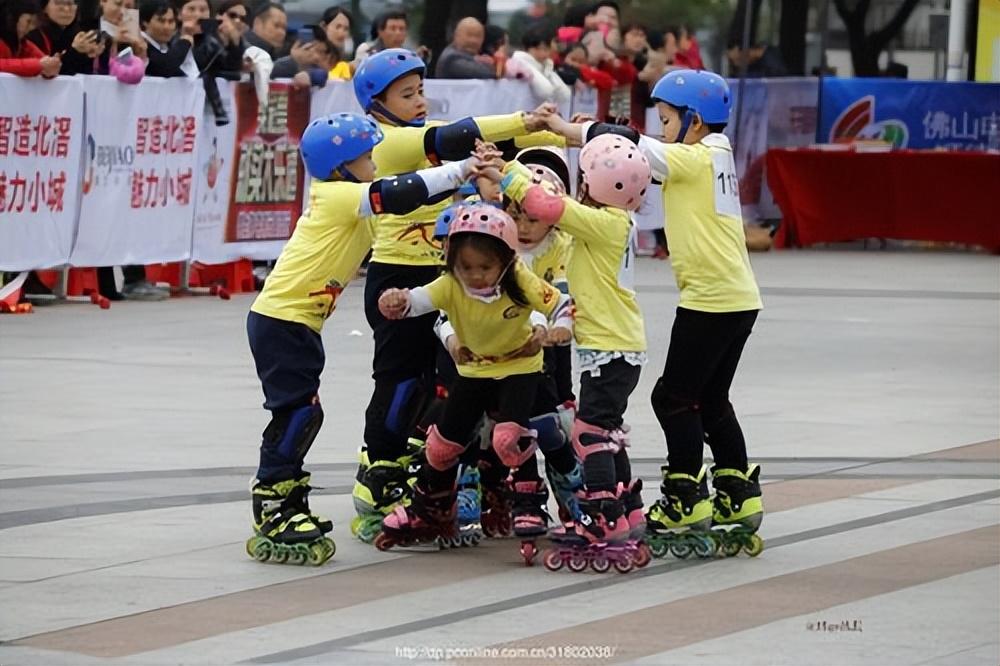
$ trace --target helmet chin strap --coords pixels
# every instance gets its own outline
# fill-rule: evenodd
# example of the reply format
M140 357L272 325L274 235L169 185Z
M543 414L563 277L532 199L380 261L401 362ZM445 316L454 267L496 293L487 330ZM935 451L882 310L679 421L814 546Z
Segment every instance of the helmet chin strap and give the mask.
M331 176L338 178L343 181L354 183L358 183L360 182L348 168L344 165L340 165L332 171Z
M686 108L681 122L681 126L677 137L675 140L676 143L682 143L696 115L696 113L689 108Z
M379 100L373 100L369 113L377 113L392 123L397 126L422 127L425 125L426 119L422 118L409 121L405 121L389 111Z

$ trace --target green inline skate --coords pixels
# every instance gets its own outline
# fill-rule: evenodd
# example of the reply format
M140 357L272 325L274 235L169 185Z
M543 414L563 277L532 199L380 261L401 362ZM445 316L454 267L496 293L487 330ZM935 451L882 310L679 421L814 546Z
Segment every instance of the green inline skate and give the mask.
M326 536L333 528L332 522L313 515L308 507L308 494L311 489L309 484L310 476L306 475L298 479L292 479L269 485L254 481L251 489L253 505L253 529L255 534L246 541L246 553L259 562L300 565L309 564L315 566L322 565L334 555L336 548L334 541Z
M706 478L707 472L703 465L697 476L672 472L665 466L661 468L663 479L661 486L662 497L651 506L646 515L646 532L645 541L654 557L663 558L669 552L675 557L683 559L695 555L702 558L713 557L719 547L710 530L713 516L713 504L709 497Z
M382 520L398 505L405 506L409 504L412 493L412 488L421 459L423 442L411 438L405 455L393 461L380 461L370 462L366 448L362 447L359 452L359 467L352 493L353 502L357 515L351 521L351 533L364 543L372 543L382 528Z
M715 493L713 500L714 511L712 536L721 551L728 557L737 555L741 549L752 557L759 555L765 546L763 540L757 533L763 517L763 507L761 487L759 483L760 467L752 463L745 473L735 469L712 467L712 482Z

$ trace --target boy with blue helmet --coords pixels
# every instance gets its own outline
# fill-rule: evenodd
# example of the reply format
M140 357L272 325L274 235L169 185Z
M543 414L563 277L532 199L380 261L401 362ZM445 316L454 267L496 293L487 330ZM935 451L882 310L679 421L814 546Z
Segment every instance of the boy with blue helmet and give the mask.
M441 243L434 238L435 221L450 202L440 199L405 216L385 216L377 224L365 287L365 312L374 336L373 378L376 384L365 416L364 443L354 498L359 517L357 533L364 541L375 537L383 515L391 511L398 500L399 479L404 479L409 439L434 393L435 367L439 344L434 332L435 313L391 323L378 311L378 296L388 288L414 288L435 280L443 263ZM497 142L504 150L540 143L562 142L562 138L538 131L546 124L538 112L466 118L450 123L427 121L428 106L423 94L424 63L411 51L397 48L383 50L365 59L352 79L358 102L385 134L385 140L374 149L378 177L411 171L467 157L475 147L476 138Z
M323 411L317 394L325 359L320 333L337 300L371 246L373 217L384 214L406 214L424 204L428 199L449 194L467 178L473 159L376 181L372 151L385 138L377 125L366 117L346 112L314 119L305 129L300 146L304 163L312 179L309 186L308 204L248 315L247 326L250 347L265 396L264 408L271 412L271 420L262 436L259 467L252 486L254 535L246 542L247 552L257 560L320 565L335 553L334 542L324 535L332 530L332 523L314 516L308 507L309 475L303 469L303 461L323 422Z
M729 119L733 96L724 78L706 71L675 70L662 77L651 92L662 123L664 143L642 135L638 146L651 164L654 179L662 181L667 240L680 298L663 373L652 392L653 409L668 441L668 465L663 467L662 497L647 513L649 541L654 554L708 554L721 546L727 555L735 555L742 549L755 556L764 546L756 533L763 515L758 466L748 464L745 439L728 394L744 348L762 305L747 251L733 151L727 137L721 133ZM588 140L606 130L600 124L571 125L552 117L549 126L568 137ZM706 441L712 451L715 464L711 471L715 496L710 499L702 455ZM716 532L707 531L713 524L721 528Z

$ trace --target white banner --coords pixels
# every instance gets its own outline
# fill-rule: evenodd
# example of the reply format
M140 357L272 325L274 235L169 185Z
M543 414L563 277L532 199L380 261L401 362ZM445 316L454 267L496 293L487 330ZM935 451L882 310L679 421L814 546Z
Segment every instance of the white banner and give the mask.
M56 81L23 78L0 73L0 98L3 102L0 112L0 270L13 271L52 267L64 264L69 260L79 208L80 182L79 176L83 130L83 83L80 77L61 77Z
M203 128L204 90L186 79L146 78L139 86L125 85L110 77L84 76L87 126L87 158L83 176L84 193L77 239L70 260L75 266L98 266L178 261L190 256L196 182L198 141Z
M514 80L459 80L429 79L423 84L429 107L428 117L434 120L452 121L471 116L494 115L534 110L540 103L533 96L526 82ZM311 117L343 111L361 113L354 94L353 85L350 81L331 81L324 89L312 92ZM571 105L567 103L561 107L561 112L568 117Z

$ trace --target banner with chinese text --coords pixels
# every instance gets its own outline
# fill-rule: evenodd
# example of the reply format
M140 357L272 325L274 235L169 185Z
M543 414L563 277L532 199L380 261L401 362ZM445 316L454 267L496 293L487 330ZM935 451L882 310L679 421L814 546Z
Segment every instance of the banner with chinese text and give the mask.
M86 115L87 121L82 203L78 235L70 261L75 266L99 266L173 261L187 259L190 254L194 198L197 141L203 119L204 89L184 79L145 79L140 86L123 85L112 77L84 77Z
M237 85L234 92L236 135L232 156L229 206L224 233L224 243L243 243L253 241L285 241L290 237L302 209L305 170L299 153L299 140L310 118L309 90L296 90L287 84L271 82L267 106L259 106L253 84L245 83Z
M10 75L0 75L0 99L4 100L0 114L0 270L15 271L58 266L69 261L77 220L80 186L79 176L83 130L83 83L81 78L61 77L56 81L23 78Z
M862 140L887 142L897 148L925 149L942 148L954 150L985 150L988 146L990 134L1000 121L1000 84L989 83L824 78L821 96L817 140L821 143L840 143Z

